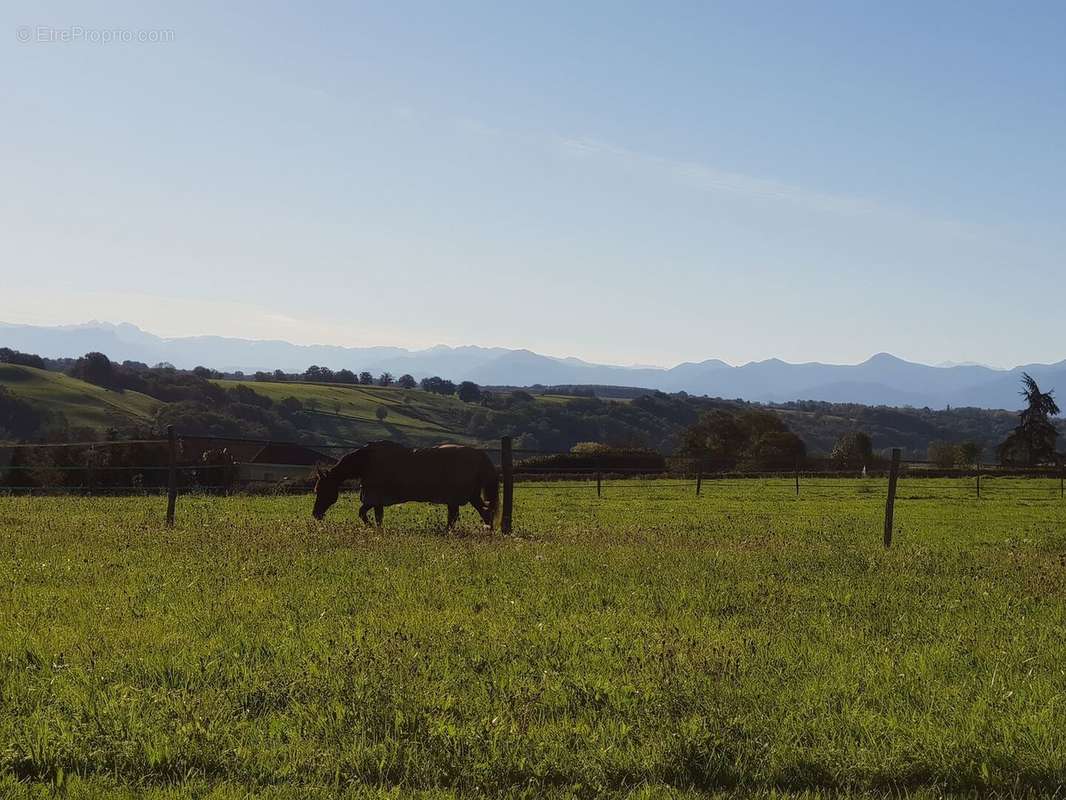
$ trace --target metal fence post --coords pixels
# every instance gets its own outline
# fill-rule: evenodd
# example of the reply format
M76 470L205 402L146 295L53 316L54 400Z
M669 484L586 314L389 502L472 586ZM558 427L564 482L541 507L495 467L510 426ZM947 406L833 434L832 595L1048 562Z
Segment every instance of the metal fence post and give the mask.
M696 495L700 496L701 492L703 473L703 466L702 459L697 459L696 466L697 473L696 480Z
M168 452L168 494L166 518L166 524L171 527L174 523L176 498L177 494L176 451L176 439L173 425L167 425Z
M884 546L887 548L891 547L892 542L894 505L901 454L900 448L893 448L886 505L884 525Z
M795 466L795 493L797 497L800 495L800 470L798 460Z
M501 533L508 534L512 533L513 486L512 437L504 436L501 440L501 467L503 487L503 495L501 519Z

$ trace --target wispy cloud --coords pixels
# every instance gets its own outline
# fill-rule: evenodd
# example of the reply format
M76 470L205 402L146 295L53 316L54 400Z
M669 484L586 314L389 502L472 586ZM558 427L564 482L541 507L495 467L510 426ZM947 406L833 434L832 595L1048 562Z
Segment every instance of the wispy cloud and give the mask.
M871 194L826 191L816 187L793 184L766 177L727 170L706 162L682 159L632 149L594 137L500 127L482 119L464 116L438 119L439 124L448 125L460 134L481 139L495 139L517 150L547 150L562 157L615 166L620 171L638 171L647 178L687 190L788 206L797 210L863 221L897 241L902 232L911 237L923 233L942 241L1010 253L1011 259L1045 260L1053 256L1041 242L1047 239L1027 231L988 223L963 220L894 202L885 201Z
M729 193L752 198L784 202L818 211L849 215L862 215L884 210L876 203L854 196L821 192L768 179L724 170L699 162L673 159L651 154L643 153L591 138L556 137L555 144L563 152L573 156L612 160L624 166L649 169L664 177L700 191Z
M480 119L467 116L456 116L447 121L453 129L463 134L484 138L489 137L504 140L519 148L547 148L568 157L614 162L619 168L642 169L657 177L697 191L732 194L749 198L781 202L812 210L850 216L884 213L893 213L893 209L866 198L840 193L830 193L756 176L724 170L702 162L676 159L637 151L592 137L572 136L505 129ZM404 105L404 118L412 119L418 112Z
M879 226L892 226L916 233L920 230L952 241L985 242L1026 249L1031 246L1012 232L993 226L950 218L860 195L824 191L757 176L725 170L706 163L672 158L633 150L594 138L554 136L550 142L556 151L573 158L595 159L617 165L618 169L639 170L646 175L699 192L733 195L737 197L788 205L801 210L855 219L864 217Z

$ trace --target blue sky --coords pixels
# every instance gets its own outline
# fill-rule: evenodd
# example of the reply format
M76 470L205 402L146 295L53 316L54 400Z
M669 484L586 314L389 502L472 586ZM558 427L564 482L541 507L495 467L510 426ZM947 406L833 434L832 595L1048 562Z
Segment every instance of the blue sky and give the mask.
M6 4L0 34L0 280L0 320L12 322L128 321L165 336L207 333L358 345L498 344L615 363L673 363L717 357L736 364L770 357L852 363L881 350L924 362L973 360L1000 365L1066 359L1063 278L1066 206L1066 5L966 3L542 3L214 4ZM113 31L172 31L167 42L87 41ZM39 41L47 32L80 30L81 42Z

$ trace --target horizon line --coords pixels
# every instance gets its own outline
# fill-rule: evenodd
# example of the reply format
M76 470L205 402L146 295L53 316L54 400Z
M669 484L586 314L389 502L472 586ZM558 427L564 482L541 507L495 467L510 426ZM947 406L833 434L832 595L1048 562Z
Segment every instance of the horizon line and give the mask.
M886 357L911 365L940 369L976 367L998 372L1007 372L1028 367L1057 365L1066 360L1047 362L1029 362L1008 367L967 360L962 361L948 360L935 364L905 358L886 351L879 351L858 362L830 362L814 360L788 361L775 356L734 364L722 358L712 356L699 361L687 360L680 361L671 366L647 364L625 364L591 361L572 355L560 356L535 351L525 347L508 347L497 345L465 344L457 345L438 343L419 348L414 348L387 344L354 346L318 341L307 344L279 338L260 338L203 333L172 336L157 334L129 321L113 322L96 318L83 322L62 323L49 325L0 321L0 328L16 328L54 330L61 329L93 329L127 327L166 342L211 338L237 342L258 343L274 343L301 348L331 348L350 351L378 349L394 349L409 354L424 354L436 349L457 350L467 348L487 350L501 350L511 353L528 353L561 362L578 362L591 368L607 368L634 371L649 371L668 372L683 366L705 364L709 362L717 362L731 369L739 369L750 366L776 362L789 366L857 367L877 359Z

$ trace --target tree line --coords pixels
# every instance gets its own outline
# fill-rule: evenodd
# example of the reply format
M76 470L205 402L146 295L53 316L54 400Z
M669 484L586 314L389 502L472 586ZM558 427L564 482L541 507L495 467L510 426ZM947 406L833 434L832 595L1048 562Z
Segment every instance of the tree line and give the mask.
M768 408L736 401L646 392L624 402L603 399L579 387L561 387L570 397L560 402L536 402L534 395L523 389L487 390L470 381L455 382L434 375L416 382L413 376L332 370L314 364L302 373L256 373L253 378L275 382L314 382L384 386L456 397L469 406L460 423L466 435L483 441L510 434L520 449L565 451L578 442L594 441L624 449L643 449L698 456L725 469L789 469L807 463L809 444L781 416L809 425L820 418L831 419L852 406L802 401ZM167 363L150 366L138 361L113 362L103 353L88 353L77 359L48 359L0 347L0 363L61 370L85 381L116 391L133 390L165 402L152 426L129 425L109 432L112 437L132 437L156 434L170 423L183 431L248 438L328 438L316 416L320 411L317 401L287 397L277 402L244 384L226 389L214 381L221 377L242 378L241 373L221 373L202 366L182 371ZM1057 430L1051 418L1060 413L1052 391L1045 392L1026 374L1021 391L1027 405L1004 440L996 446L975 438L958 441L936 436L937 426L927 425L927 449L916 455L942 467L976 465L990 446L1002 464L1028 466L1057 461ZM860 423L869 421L884 447L893 432L922 417L922 410L854 406L856 427L836 433L821 451L833 465L847 469L877 466L885 454L875 452L873 435ZM65 420L0 388L0 438L33 439L95 438L95 432L72 430ZM933 412L924 413L957 416L973 431L992 413L973 409ZM377 410L377 418L384 423L389 411L382 405Z

